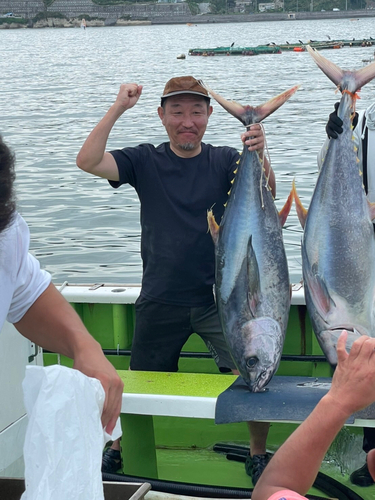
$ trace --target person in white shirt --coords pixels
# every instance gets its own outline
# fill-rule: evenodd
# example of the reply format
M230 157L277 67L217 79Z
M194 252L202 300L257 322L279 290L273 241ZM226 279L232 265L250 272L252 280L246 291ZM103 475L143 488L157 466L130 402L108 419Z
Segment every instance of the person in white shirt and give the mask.
M74 362L73 367L90 377L96 378L101 382L106 396L102 416L102 423L108 434L112 434L121 408L123 384L112 364L105 358L100 345L89 333L74 310L53 285L49 274L41 269L38 261L29 252L29 231L26 223L16 210L14 187L14 156L0 135L0 332L6 319L13 324L22 335L44 348L70 357Z
M354 128L353 133L354 144L357 148L357 154L359 161L359 166L363 173L363 184L369 201L375 203L375 102L365 110L355 114L353 121ZM318 156L318 166L320 168L330 140L335 140L342 131L342 121L337 115L337 110L339 105L338 101L335 105L335 109L330 115L326 128L327 138ZM369 472L366 462L363 466L353 472L350 476L350 480L353 484L364 487L375 485L375 481ZM364 428L363 449L367 455L371 449L375 449L375 428Z

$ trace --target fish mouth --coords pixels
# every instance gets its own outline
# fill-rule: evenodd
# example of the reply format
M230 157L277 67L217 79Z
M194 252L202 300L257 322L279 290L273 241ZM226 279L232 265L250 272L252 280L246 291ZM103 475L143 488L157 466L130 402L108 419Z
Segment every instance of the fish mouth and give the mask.
M342 325L338 326L334 326L330 327L325 330L327 332L331 332L334 336L338 338L339 337L338 332L340 332L340 336L342 331L346 330L348 332L349 336L358 336L365 335L370 336L369 332L368 331L365 327L360 326L348 325Z
M337 344L338 340L341 335L343 330L347 330L348 334L346 342L346 349L349 353L354 342L363 335L371 336L367 330L367 329L361 326L345 325L335 326L326 329L320 332L318 336L318 340L327 359L329 363L333 366L337 366Z
M251 392L264 392L268 390L266 387L271 380L275 370L272 369L271 371L267 370L263 370L258 374L249 374L249 377L245 381L249 388Z

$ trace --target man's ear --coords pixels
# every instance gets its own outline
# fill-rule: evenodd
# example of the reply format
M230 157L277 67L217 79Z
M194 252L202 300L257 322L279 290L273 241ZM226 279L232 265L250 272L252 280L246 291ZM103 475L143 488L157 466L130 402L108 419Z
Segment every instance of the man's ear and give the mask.
M210 117L213 112L213 108L210 104L208 111L208 116Z
M160 118L163 124L165 123L163 123L164 117L164 110L162 106L159 106L157 111L158 111L159 118Z

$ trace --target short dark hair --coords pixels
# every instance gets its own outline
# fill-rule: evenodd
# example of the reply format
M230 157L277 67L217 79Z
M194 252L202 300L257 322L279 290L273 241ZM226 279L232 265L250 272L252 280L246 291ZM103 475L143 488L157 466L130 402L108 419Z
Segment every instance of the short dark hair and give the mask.
M15 170L15 156L8 146L3 141L2 137L0 135L0 232L2 232L12 221L16 208L15 194L14 190Z

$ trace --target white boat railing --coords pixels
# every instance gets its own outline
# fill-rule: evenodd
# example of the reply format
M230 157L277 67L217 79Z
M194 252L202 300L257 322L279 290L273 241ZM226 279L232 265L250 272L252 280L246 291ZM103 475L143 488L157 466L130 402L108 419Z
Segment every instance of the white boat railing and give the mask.
M65 283L56 285L68 302L75 303L97 303L130 304L134 304L140 293L141 286L132 284L128 285L115 284L113 285L108 284L80 285ZM305 301L302 283L292 284L292 305L304 305Z

